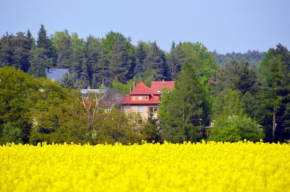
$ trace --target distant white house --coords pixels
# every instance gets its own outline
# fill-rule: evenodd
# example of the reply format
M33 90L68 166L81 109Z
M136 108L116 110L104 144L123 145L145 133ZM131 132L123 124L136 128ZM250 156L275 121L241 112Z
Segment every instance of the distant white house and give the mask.
M69 73L69 69L62 69L50 68L46 68L46 76L48 79L52 79L52 81L59 81L63 79L63 76L67 73Z

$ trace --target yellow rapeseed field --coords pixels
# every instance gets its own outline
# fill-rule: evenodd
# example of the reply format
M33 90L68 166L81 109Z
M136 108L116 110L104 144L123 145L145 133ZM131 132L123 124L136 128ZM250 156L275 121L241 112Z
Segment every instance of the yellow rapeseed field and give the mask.
M278 144L243 142L229 143L203 142L199 143L169 144L148 144L123 146L119 144L113 145L95 145L58 144L48 145L44 144L36 146L8 144L0 147L0 192L23 192L46 191L53 192L63 191L67 192L82 191L110 191L119 192L126 191L130 192L137 191L157 192L170 191L191 191L236 192L240 191L247 192L253 191L257 192L290 191L290 144Z

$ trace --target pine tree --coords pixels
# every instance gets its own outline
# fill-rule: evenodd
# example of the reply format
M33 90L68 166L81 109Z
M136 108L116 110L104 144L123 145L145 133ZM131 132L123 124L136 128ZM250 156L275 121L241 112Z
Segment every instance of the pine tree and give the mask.
M113 47L113 50L110 55L111 55L111 58L109 66L110 76L111 82L112 80L112 79L116 78L122 83L126 83L128 79L127 78L130 66L130 62L127 54L125 45L121 38L118 38L116 42Z
M180 72L181 68L186 61L185 53L184 52L182 48L182 46L178 45L179 46L175 46L175 44L173 41L172 46L169 56L168 60L169 70L169 78L173 80L175 80L177 78L177 74Z
M20 68L24 71L27 72L30 64L29 63L28 56L29 58L29 52L31 48L30 42L27 41L27 38L23 32L18 32L15 37L14 42L13 59L12 66L15 66L16 68Z
M52 59L48 58L46 54L46 50L42 48L36 48L32 50L31 50L29 54L29 58L30 66L28 73L36 77L46 77L45 70L47 68L52 68Z
M74 74L77 78L79 78L81 74L81 63L78 52L76 49L71 56L70 61L71 59L71 64L69 69L70 73L70 74Z
M27 46L28 51L29 50L31 50L31 49L34 44L34 40L30 31L29 29L27 32L26 38Z
M142 76L145 70L144 67L144 60L145 60L147 56L147 52L145 47L145 43L141 42L138 45L136 55L136 65L135 70L134 72L135 76Z
M266 54L263 60L260 65L259 70L261 76L261 80L263 84L261 95L261 97L266 106L266 108L272 115L265 118L269 119L266 121L271 121L272 133L272 141L276 142L278 140L282 141L286 138L283 135L283 116L285 108L284 105L289 102L290 94L290 85L289 87L290 79L289 71L290 59L290 53L286 48L279 44L276 49L270 49Z
M109 71L108 70L108 62L107 57L104 53L100 53L97 64L95 65L93 71L94 69L94 80L96 83L96 87L100 87L102 85L107 85L108 75Z
M45 51L45 55L48 57L46 58L51 58L52 56L52 49L51 42L47 35L46 29L45 29L43 24L42 23L38 33L37 43L37 47L39 48L43 48Z
M178 76L175 87L170 96L170 99L166 108L167 110L167 114L165 118L161 119L161 126L163 133L163 139L170 140L174 142L191 141L197 141L201 139L202 133L201 129L202 129L204 122L206 122L206 108L204 98L205 98L205 94L201 86L198 81L195 73L192 67L189 63L185 63L181 71Z
M10 36L7 32L6 35L1 38L0 51L0 67L9 66L11 66L13 61L13 38L12 33Z
M75 87L80 88L78 89L83 89L88 87L90 84L89 70L85 58L83 58L82 66L82 70L81 75L80 77L76 83Z
M150 50L145 60L144 61L144 65L145 69L149 68L153 70L154 71L156 75L153 78L153 80L162 80L166 78L166 72L167 72L165 56L164 52L157 46L156 42L153 42L151 45Z
M92 36L89 36L87 39L85 50L86 62L87 71L88 71L89 82L93 82L94 71L93 70L96 66L98 62L98 58L99 54L102 50L101 42L97 39Z

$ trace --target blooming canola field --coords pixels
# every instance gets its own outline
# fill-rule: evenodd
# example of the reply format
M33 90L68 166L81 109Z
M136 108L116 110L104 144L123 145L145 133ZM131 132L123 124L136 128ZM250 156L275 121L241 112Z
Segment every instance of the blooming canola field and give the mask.
M248 141L235 143L222 143L210 142L174 144L167 143L163 144L121 145L96 145L56 144L49 145L43 144L38 146L9 144L0 146L0 192L22 192L47 191L51 192L90 191L112 191L117 192L130 191L146 191L150 192L157 191L212 191L216 192L233 191L266 191L290 191L290 144L253 143Z

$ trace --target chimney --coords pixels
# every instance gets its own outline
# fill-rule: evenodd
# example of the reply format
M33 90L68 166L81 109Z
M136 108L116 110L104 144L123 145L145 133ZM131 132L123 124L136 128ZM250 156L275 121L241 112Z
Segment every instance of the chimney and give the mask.
M133 90L135 88L135 84L136 84L134 80L133 82Z
M163 78L162 83L164 83L164 79Z
M87 89L90 90L90 86L88 86Z

